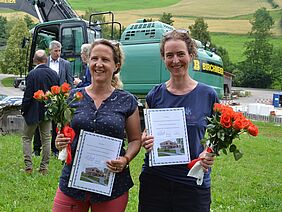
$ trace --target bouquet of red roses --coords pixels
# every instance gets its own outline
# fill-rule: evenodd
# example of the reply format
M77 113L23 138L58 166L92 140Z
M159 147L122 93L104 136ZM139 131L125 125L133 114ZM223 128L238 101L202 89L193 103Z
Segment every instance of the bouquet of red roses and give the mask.
M42 90L35 91L33 98L39 101L43 101L47 109L45 113L45 119L54 121L57 125L57 130L64 134L65 137L69 137L71 143L75 136L75 132L69 125L70 122L74 114L75 109L70 107L71 102L82 100L83 96L81 92L76 92L73 99L70 101L68 101L69 95L71 88L70 84L64 83L60 86L52 86L51 91L47 91L45 94ZM68 165L71 161L71 149L70 144L60 152L58 158L61 160L65 160Z
M243 154L232 141L236 138L240 139L239 138L240 134L247 133L253 136L258 136L258 128L249 120L245 118L241 112L235 112L232 107L231 107L217 103L215 103L213 108L214 112L213 117L208 117L207 134L207 138L202 139L201 143L207 147L206 152L218 156L221 150L226 155L228 151L233 153L235 160L239 160L243 155ZM201 180L203 180L199 178L203 177L203 173L198 174L203 169L199 166L201 158L193 160L188 164L189 171L188 176L196 177ZM199 182L200 184L203 182Z
M208 138L204 138L202 141L203 144L205 144L212 149L213 153L218 156L221 149L224 154L227 154L228 150L233 153L235 160L239 160L243 155L241 151L237 149L236 145L232 143L235 138L239 138L240 134L247 133L253 136L258 136L258 128L249 120L245 118L241 112L235 112L232 107L216 103L214 105L214 114L211 118L207 118L209 123L207 129Z

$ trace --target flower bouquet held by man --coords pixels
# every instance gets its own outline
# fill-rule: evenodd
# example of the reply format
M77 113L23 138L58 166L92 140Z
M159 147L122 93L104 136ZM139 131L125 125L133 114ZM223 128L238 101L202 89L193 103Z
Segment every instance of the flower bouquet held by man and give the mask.
M63 161L64 161L69 165L72 159L70 143L71 143L75 136L75 132L69 125L70 122L74 114L75 109L70 107L70 105L73 101L77 101L81 100L83 96L80 92L76 92L73 99L69 102L69 93L71 89L70 84L64 83L60 86L52 86L51 91L47 91L45 94L41 89L34 93L34 98L39 101L44 101L46 105L47 110L45 114L45 119L54 121L57 125L58 131L64 134L64 136L70 138L70 141L67 147L60 151L58 158Z
M258 136L258 128L249 120L245 118L241 112L235 112L231 107L217 103L215 103L213 108L214 112L213 116L208 118L207 134L207 138L202 139L202 144L207 146L206 154L210 154L218 156L221 149L224 154L227 154L228 150L233 153L235 160L239 160L243 155L241 151L232 143L235 138L239 138L240 134L247 133L253 136ZM204 172L200 164L202 157L192 160L188 165L189 170L188 176L197 178L197 184L201 185L202 183Z

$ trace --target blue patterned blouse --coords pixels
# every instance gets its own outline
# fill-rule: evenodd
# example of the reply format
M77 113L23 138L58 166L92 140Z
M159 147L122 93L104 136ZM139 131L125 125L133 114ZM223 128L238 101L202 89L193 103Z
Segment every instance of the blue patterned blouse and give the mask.
M84 98L80 101L73 103L72 107L77 108L71 123L71 127L75 130L76 135L71 145L72 149L72 157L74 157L80 130L82 129L86 131L93 132L121 139L124 139L125 135L125 126L127 118L136 110L137 106L136 98L131 94L125 91L117 89L105 100L102 102L101 106L97 109L91 97L86 93L85 88L79 88L71 91L70 98L78 91L82 92ZM129 168L124 169L121 173L116 174L111 197L104 195L68 187L68 183L71 171L72 164L68 166L65 163L60 180L59 187L63 193L78 200L86 200L86 194L90 195L90 202L95 203L112 200L125 193L134 185L130 174ZM124 143L120 154L121 156L125 154Z

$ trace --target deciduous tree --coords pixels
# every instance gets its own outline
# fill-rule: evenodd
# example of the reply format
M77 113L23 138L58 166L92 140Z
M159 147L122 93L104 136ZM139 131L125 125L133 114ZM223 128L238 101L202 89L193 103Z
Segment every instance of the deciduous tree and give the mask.
M205 22L203 18L196 18L195 21L196 22L188 27L190 31L191 36L195 39L201 41L207 50L211 50L215 49L217 54L220 56L221 56L223 63L223 67L225 71L227 71L232 72L234 68L234 64L231 63L228 52L225 48L218 46L217 48L216 44L212 43L211 42L211 37L208 30L208 24L206 23Z
M159 21L167 24L173 26L174 19L173 21L172 18L173 17L171 13L166 13L164 12L160 18Z
M191 36L195 39L201 41L205 46L208 42L211 43L211 38L208 29L208 24L204 22L204 19L202 18L196 18L195 21L196 22L188 27L190 31Z
M34 22L30 16L29 15L25 15L24 18L24 22L25 20L28 29L32 29L34 26Z
M18 19L18 20L10 32L10 37L8 38L7 45L4 55L4 61L1 61L1 68L3 73L19 74L22 69L23 71L23 69L25 65L25 61L26 49L22 48L21 45L22 41L24 37L28 37L29 35L28 29L24 20L22 19Z
M240 76L244 76L241 80L241 86L252 87L267 88L271 87L272 81L272 75L271 77L272 69L272 65L271 61L273 48L272 44L269 43L268 39L270 35L270 30L274 22L268 11L264 8L262 8L257 10L254 14L253 18L250 22L252 25L252 29L249 35L254 39L244 44L246 48L244 52L246 59L239 66L240 71L245 74Z
M4 46L6 45L7 37L7 33L6 29L7 21L6 17L0 16L0 46Z
M272 56L272 74L271 72L272 80L272 87L273 89L282 90L282 56L282 48L275 50Z

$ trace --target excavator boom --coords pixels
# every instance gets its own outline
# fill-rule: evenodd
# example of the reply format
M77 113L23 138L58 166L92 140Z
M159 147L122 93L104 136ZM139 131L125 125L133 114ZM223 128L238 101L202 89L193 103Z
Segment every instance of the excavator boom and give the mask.
M39 19L41 23L50 21L66 19L75 18L79 16L75 13L75 12L70 6L66 0L0 0L0 8L7 8L22 11L27 13Z

